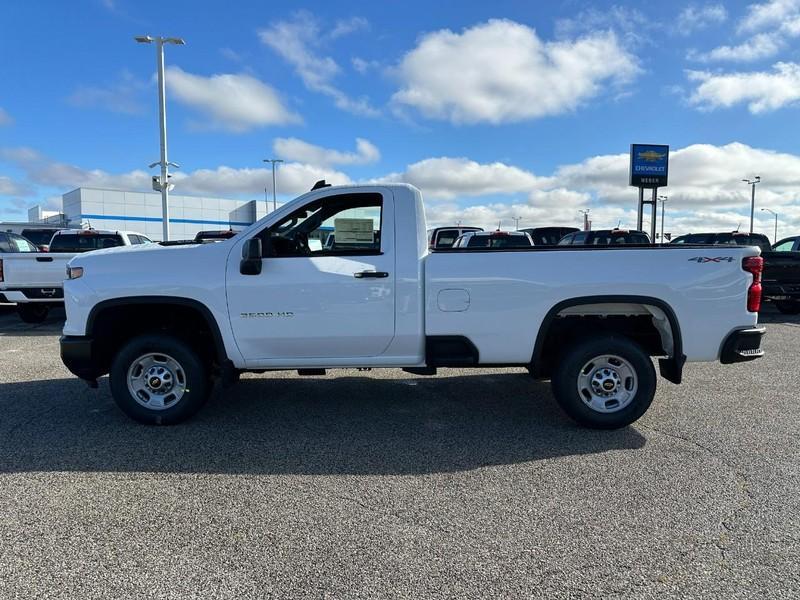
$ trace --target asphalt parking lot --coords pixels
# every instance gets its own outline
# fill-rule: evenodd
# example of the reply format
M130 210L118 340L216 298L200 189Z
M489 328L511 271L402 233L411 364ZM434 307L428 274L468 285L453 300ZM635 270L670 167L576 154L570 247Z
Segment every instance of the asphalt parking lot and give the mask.
M532 382L522 370L446 370L438 378L419 378L397 371L340 371L314 379L280 373L245 377L237 387L217 393L196 419L175 428L137 426L116 410L104 379L95 391L69 375L58 358L59 313L41 326L25 325L0 308L0 598L61 597L65 598L438 597L645 598L800 598L800 444L797 433L800 380L800 319L767 312L766 358L740 366L688 365L682 387L661 381L654 406L636 425L612 433L579 429L559 413L546 384Z

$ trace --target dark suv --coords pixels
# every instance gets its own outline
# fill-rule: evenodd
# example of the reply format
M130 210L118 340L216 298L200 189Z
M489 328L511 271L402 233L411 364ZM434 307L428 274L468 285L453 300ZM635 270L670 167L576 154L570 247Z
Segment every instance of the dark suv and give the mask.
M614 229L609 230L581 231L573 233L567 235L558 242L558 246L569 245L609 246L639 244L637 245L650 244L649 236L645 232L636 230Z

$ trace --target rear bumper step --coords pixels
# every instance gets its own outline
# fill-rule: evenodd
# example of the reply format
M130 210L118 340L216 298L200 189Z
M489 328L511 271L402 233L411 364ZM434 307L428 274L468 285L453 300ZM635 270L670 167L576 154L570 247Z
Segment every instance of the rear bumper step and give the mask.
M735 331L729 334L722 346L720 357L721 364L729 364L754 360L764 356L764 350L760 348L762 338L766 331L764 327L755 327Z

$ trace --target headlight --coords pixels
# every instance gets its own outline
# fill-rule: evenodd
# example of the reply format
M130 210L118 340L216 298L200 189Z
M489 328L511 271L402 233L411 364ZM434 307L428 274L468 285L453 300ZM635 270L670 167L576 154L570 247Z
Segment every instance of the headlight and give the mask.
M67 276L70 280L79 278L83 276L84 271L83 267L73 267L67 266L66 270Z

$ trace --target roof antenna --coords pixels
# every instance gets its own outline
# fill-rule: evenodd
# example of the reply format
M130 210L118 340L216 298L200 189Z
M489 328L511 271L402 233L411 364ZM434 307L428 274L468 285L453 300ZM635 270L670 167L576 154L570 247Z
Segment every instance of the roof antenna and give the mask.
M312 188L311 191L327 187L331 187L331 184L325 183L327 182L323 179L316 182Z

